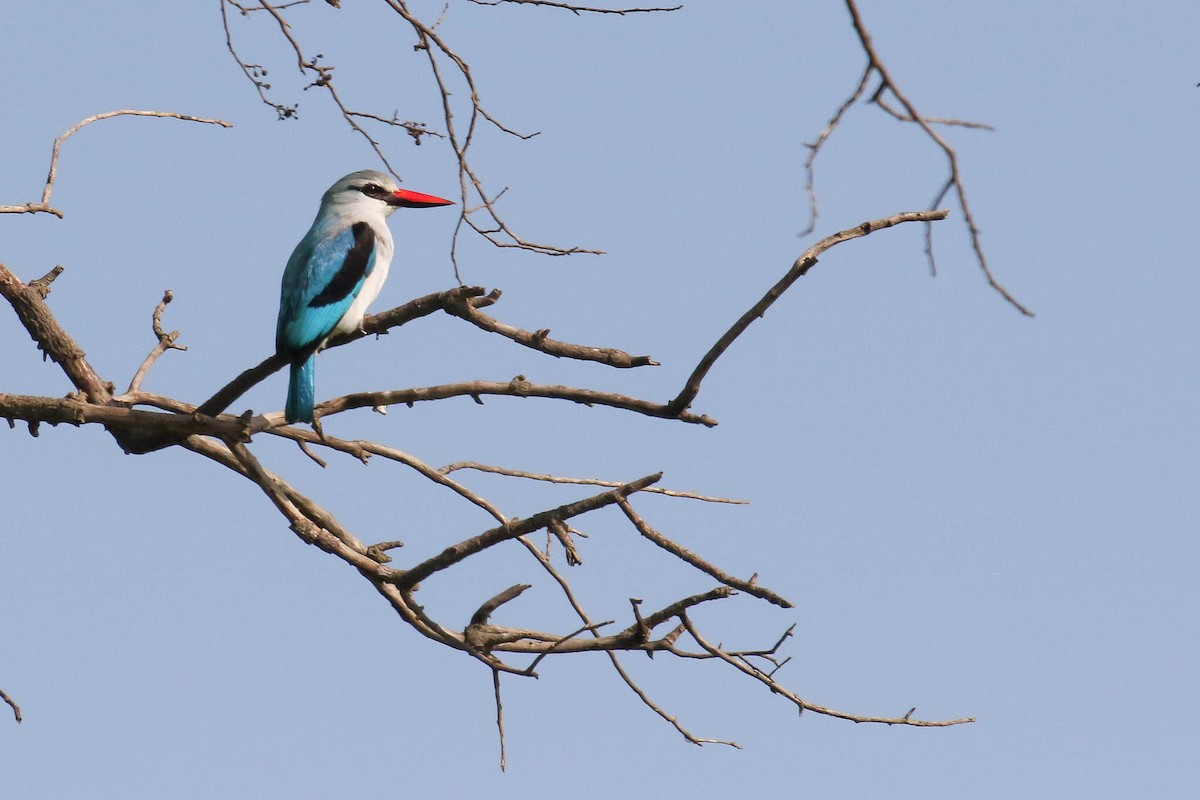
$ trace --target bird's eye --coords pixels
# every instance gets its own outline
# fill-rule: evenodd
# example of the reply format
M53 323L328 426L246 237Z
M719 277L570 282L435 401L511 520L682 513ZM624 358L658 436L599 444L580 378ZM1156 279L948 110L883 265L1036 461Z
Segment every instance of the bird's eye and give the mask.
M361 187L360 191L366 195L374 197L378 197L379 195L386 194L382 187L374 183L369 183Z

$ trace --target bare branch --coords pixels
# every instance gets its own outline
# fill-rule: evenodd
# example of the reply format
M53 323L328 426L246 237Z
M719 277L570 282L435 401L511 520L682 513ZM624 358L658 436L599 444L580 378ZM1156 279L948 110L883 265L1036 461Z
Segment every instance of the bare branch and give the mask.
M444 570L475 554L504 541L510 540L544 527L554 520L560 521L616 503L625 497L657 482L661 477L661 473L656 473L625 484L617 489L544 511L522 520L514 520L503 526L491 529L477 536L447 548L438 555L404 571L398 572L389 578L390 582L402 588L411 588L436 572Z
M288 106L274 102L267 96L266 91L270 89L270 84L264 80L268 73L268 69L260 65L247 62L239 54L234 45L227 12L227 5L233 5L241 11L244 17L248 11L230 0L222 0L220 7L227 49L247 78L254 86L262 102L275 110L280 120L296 119L298 105ZM265 10L264 6L259 10Z
M359 408L372 408L401 404L405 405L454 397L470 397L481 403L481 396L490 395L528 398L533 397L566 400L589 406L600 405L639 413L647 416L675 419L688 423L714 427L718 422L707 416L678 410L670 404L662 404L620 394L567 386L532 384L520 375L508 382L474 381L400 390L354 393L319 403L316 407L316 413L323 417Z
M44 186L40 202L18 205L0 206L0 213L31 213L42 212L49 213L61 219L65 213L50 206L51 196L57 176L58 165L61 148L63 143L82 128L94 122L119 116L135 116L169 118L221 126L225 128L233 127L232 123L217 119L197 117L168 111L130 110L126 109L107 112L86 118L75 124L54 141L48 176Z
M632 356L618 349L594 347L566 343L549 338L549 329L542 329L532 333L498 321L480 311L464 297L450 297L442 310L469 322L483 330L504 336L526 347L557 357L564 357L579 360L597 361L613 367L628 368L660 365L649 356Z
M298 115L298 104L287 105L271 100L267 93L272 87L266 80L269 71L265 66L247 62L239 54L234 45L227 12L227 5L237 8L243 17L254 11L266 11L275 21L281 34L295 53L301 75L312 73L316 79L304 89L324 87L351 129L363 137L392 174L400 177L392 168L378 141L359 124L356 119L367 119L393 127L403 128L418 146L423 136L430 135L442 138L442 134L427 129L425 123L400 119L397 111L390 117L367 112L348 109L333 84L333 67L323 63L321 54L309 58L305 55L299 43L291 33L289 24L280 12L293 6L306 5L308 0L286 3L273 4L263 1L259 6L245 7L232 0L221 0L221 11L227 49L247 78L251 82L263 103L274 110L280 120L295 119ZM326 0L331 6L340 7L336 0Z
M321 54L308 59L291 32L290 27L278 9L264 0L260 0L261 5L277 23L280 33L292 48L296 56L298 69L302 75L309 72L315 75L315 81L306 88L322 88L326 90L351 129L358 133L365 139L388 170L399 179L399 174L394 170L379 144L355 119L356 115L347 108L334 85L332 73L333 67L321 64ZM275 105L266 100L260 89L260 96L270 105ZM297 107L293 106L292 117ZM230 41L227 28L227 42ZM229 52L233 52L231 44Z
M826 237L810 247L797 259L787 273L756 303L739 318L729 330L725 332L703 357L687 380L679 395L667 405L671 410L681 412L689 408L699 391L701 382L715 363L742 333L757 319L763 317L768 309L797 280L808 272L817 262L820 255L838 244L907 222L923 222L928 223L946 218L948 211L927 211L923 212L904 212L880 219L865 222Z
M643 703L652 711L672 726L687 742L700 746L707 744L718 744L738 749L743 749L741 745L735 741L701 737L695 735L680 723L677 716L669 713L651 699L648 695L632 678L623 667L615 653L607 652L608 656L618 674L626 684Z
M203 416L216 417L252 387L288 364L286 357L275 354L265 359L255 366L245 370L215 394L196 408L196 413Z
M181 442L182 446L229 468L258 485L282 514L290 521L294 532L304 541L315 545L355 567L368 578L375 579L387 573L373 551L337 521L333 515L262 466L257 459L242 442L226 440L224 448L214 442L193 436Z
M563 399L587 405L601 405L712 427L718 423L709 417L688 412L708 371L753 321L765 315L767 309L797 280L816 264L819 256L838 244L907 222L930 222L946 218L947 211L903 212L887 217L862 223L826 237L809 248L795 261L790 270L717 341L700 361L677 396L666 405L618 394L563 386L530 384L522 375L507 383L477 381L403 390L355 393L320 403L316 410L319 415L326 416L358 408L375 408L463 396L473 397L478 402L481 395L493 395ZM219 413L229 395L236 397L267 375L283 366L283 359L275 356L246 372L199 408L200 413ZM397 310L396 318L409 319L460 304L465 297L478 297L482 289L470 287L425 296ZM373 318L363 325L364 331L379 331L381 323ZM355 339L366 333L358 333L333 341L333 347Z
M676 543L650 527L635 511L625 497L617 501L619 506L642 536L673 555L730 587L740 590L783 608L791 608L792 604L780 595L766 588L757 585L756 576L752 576L748 581L729 575L704 559Z

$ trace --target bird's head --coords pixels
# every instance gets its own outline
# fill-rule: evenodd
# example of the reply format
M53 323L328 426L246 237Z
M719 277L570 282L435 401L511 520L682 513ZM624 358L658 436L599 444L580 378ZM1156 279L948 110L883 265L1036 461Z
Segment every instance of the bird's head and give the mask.
M434 196L400 188L394 178L387 174L372 170L362 170L345 176L333 184L325 193L322 199L322 206L340 207L343 211L363 213L375 212L386 216L399 208L424 208L451 205L453 201Z

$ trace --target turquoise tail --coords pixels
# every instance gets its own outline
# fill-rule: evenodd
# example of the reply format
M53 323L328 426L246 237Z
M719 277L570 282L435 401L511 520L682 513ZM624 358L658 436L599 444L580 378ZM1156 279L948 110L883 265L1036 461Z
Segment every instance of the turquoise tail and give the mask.
M304 422L312 424L315 392L315 353L310 355L303 363L291 365L288 392L285 410L285 418L288 423Z

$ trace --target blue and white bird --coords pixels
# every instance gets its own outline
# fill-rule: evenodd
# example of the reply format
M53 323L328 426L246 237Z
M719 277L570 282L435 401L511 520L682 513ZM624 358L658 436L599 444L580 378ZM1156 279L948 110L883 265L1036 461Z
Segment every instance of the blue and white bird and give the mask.
M315 392L314 362L316 353L334 333L351 333L359 328L368 305L377 297L387 276L393 253L393 240L385 219L400 207L421 208L451 205L452 201L399 188L392 176L366 169L346 175L325 191L315 220L290 257L283 275L276 338L277 352L291 360L290 377L285 413L287 423L312 422Z

